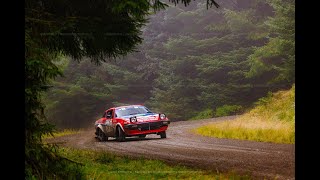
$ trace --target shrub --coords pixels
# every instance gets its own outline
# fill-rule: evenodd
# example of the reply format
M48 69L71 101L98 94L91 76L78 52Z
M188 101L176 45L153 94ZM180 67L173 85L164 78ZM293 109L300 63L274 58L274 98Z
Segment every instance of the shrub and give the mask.
M242 111L242 106L238 105L223 105L223 106L216 108L215 112L214 113L215 117L219 117L224 116L233 115L237 113L238 111L239 113L241 109Z
M261 97L263 98L258 99L258 101L253 104L257 105L265 105L271 102L273 95L273 93L272 92L268 92L266 97Z
M191 118L191 120L204 119L212 118L213 116L213 110L208 108L209 109L204 109L206 110L201 111L195 116Z

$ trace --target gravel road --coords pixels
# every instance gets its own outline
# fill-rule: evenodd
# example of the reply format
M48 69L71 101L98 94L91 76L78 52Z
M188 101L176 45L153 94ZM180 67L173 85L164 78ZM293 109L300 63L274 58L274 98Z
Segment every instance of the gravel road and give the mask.
M94 127L83 131L79 134L70 135L62 137L58 137L50 140L52 142L57 142L61 143L65 146L77 148L88 149L103 150L136 157L142 156L151 159L160 159L172 164L179 164L198 169L226 172L233 171L239 174L249 174L256 179L295 179L295 145L289 144L281 144L225 139L205 137L195 134L190 130L205 124L234 119L237 116L226 117L192 121L186 121L172 122L169 126L166 139L162 139L157 135L147 135L146 139L131 138L127 138L126 142L118 142L111 138L106 142L98 142L95 138L94 131Z

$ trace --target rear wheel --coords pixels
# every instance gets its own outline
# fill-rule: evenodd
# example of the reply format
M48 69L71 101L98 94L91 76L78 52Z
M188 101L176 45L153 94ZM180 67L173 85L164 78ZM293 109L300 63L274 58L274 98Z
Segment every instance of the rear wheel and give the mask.
M117 126L117 129L116 134L117 132L116 136L116 140L120 142L125 141L125 135L121 128L119 127L121 126Z
M162 131L164 132L159 133L161 138L166 138L166 131Z

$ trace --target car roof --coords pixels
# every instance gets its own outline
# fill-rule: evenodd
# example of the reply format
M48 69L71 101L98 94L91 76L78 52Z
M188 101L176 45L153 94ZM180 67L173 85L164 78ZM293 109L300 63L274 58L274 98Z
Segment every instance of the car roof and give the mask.
M110 108L107 110L112 109L123 108L135 106L141 106L145 107L143 105L135 104L137 105L133 105L119 106Z

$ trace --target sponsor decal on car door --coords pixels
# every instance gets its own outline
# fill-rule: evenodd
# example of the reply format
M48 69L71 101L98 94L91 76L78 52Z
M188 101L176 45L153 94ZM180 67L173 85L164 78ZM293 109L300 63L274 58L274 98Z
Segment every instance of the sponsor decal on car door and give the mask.
M113 131L112 124L113 115L112 117L113 113L113 110L111 110L107 111L106 119L107 118L105 123L106 127L106 129L108 136L112 136L113 134L112 135Z

